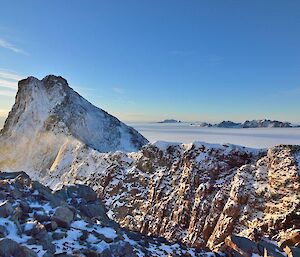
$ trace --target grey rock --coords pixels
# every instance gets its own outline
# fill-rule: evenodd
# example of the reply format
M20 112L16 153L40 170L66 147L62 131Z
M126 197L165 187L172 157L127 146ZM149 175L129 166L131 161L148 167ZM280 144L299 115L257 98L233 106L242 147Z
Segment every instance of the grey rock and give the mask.
M25 172L21 171L22 172L0 172L0 178L1 180L8 179L15 179L17 177L21 175L22 176L25 178L29 178L29 177Z
M8 238L0 240L0 256L3 257L37 257L37 254L32 250L24 246L22 246L16 242L10 239L6 239Z
M242 253L243 252L253 254L259 254L258 248L256 243L252 241L247 238L239 236L233 235L232 234L231 239L232 243L238 248L234 250L240 249Z
M28 203L24 201L20 201L19 204L19 205L25 214L26 213L27 213L31 211L31 209Z
M0 217L6 217L10 216L13 212L13 209L12 204L7 201L6 201L0 204Z
M81 251L84 256L87 257L99 257L99 255L96 251L89 249L85 249ZM100 256L102 256L101 253Z
M106 217L106 210L104 206L100 204L96 203L92 203L88 204L83 204L79 206L79 209L81 214L90 218L97 217Z
M36 220L33 224L31 229L27 230L26 231L24 226L24 233L30 236L38 238L45 236L47 233L47 232L44 225L37 221Z
M45 222L44 225L47 231L54 231L56 230L58 226L56 222L52 220L53 221Z
M32 187L33 189L38 191L39 192L39 196L40 200L47 200L49 201L51 205L55 207L60 205L62 201L53 194L51 189L47 187L36 181L33 181L32 183Z
M97 199L97 195L92 188L89 187L85 185L70 185L72 186L67 186L66 189L68 197L73 198L73 197L82 198L86 200L88 202L94 201Z
M73 211L72 211L67 207L59 206L55 211L54 215L52 216L52 220L56 222L59 227L68 228L73 220L74 219L74 215Z
M106 249L100 253L99 256L100 257L112 257L113 256L111 250L110 249Z
M261 254L267 254L268 257L283 257L285 256L285 252L283 252L280 248L275 245L264 240L261 240L258 244L258 248Z
M62 239L66 237L66 233L62 232L54 232L52 235L53 240L58 240Z
M34 217L37 221L42 222L46 222L51 220L51 219L48 215L44 214L42 214L35 212L34 215Z
M8 231L6 227L2 225L0 225L0 237L3 238L7 236L8 235Z
M129 257L133 257L137 256L135 252L134 253L133 248L128 242L122 241L119 242L110 244L110 250L112 254L112 256Z

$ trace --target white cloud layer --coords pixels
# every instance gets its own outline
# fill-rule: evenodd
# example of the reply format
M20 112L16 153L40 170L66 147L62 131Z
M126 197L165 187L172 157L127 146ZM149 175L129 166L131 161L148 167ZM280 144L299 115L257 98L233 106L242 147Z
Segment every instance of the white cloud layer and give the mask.
M3 89L0 88L0 96L14 97L16 95L15 91ZM1 109L0 111L0 116L1 114Z
M0 96L13 97L14 97L17 89L18 81L22 79L22 76L14 72L6 70L0 69Z
M17 81L23 79L23 77L22 76L10 71L6 70L1 70L0 68L0 77L3 78Z
M0 109L0 117L4 117L5 116L6 117L9 111L9 110L4 109Z
M0 47L6 49L7 49L14 52L20 54L27 55L29 54L25 51L15 46L9 42L3 39L0 39Z

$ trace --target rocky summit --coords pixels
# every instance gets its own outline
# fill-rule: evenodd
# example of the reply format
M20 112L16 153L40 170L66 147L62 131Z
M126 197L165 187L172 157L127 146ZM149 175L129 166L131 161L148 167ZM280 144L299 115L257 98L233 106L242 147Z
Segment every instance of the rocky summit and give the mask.
M74 148L82 146L88 148L94 149L100 152L119 151L137 151L148 142L146 139L135 130L121 122L116 118L91 104L72 89L64 78L58 76L50 75L41 80L32 77L19 81L15 103L8 117L0 134L0 168L18 171L26 166L26 171L39 171L45 169L49 169L56 159L64 149L70 147Z

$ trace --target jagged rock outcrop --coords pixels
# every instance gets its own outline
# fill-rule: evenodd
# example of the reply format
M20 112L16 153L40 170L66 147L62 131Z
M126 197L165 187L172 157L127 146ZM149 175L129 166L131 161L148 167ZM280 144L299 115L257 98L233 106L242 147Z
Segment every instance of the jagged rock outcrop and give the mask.
M66 148L75 148L77 147L94 149L100 152L119 151L136 151L146 144L147 140L131 127L129 127L104 111L94 106L69 87L67 82L64 78L50 75L41 80L31 77L20 81L18 85L18 90L15 103L10 113L0 134L0 170L13 170L17 171L23 169L27 171L40 171L50 169L53 163L57 162Z
M91 188L80 185L65 186L61 190L54 192L35 181L31 181L27 174L23 172L15 173L0 173L0 202L10 202L12 210L8 215L0 216L0 256L7 257L34 257L75 256L98 257L103 256L108 257L163 256L216 256L216 254L185 247L179 244L171 244L161 238L149 237L121 229L118 224L107 217L105 208ZM88 214L85 210L89 210Z
M279 242L285 238L284 233L292 229L300 229L300 205L299 176L300 146L278 146L267 150L257 150L230 145L212 145L198 142L189 145L158 142L143 147L141 151L129 154L121 153L111 153L101 157L101 164L93 159L79 157L75 161L71 172L65 172L61 184L70 182L75 183L79 182L88 184L93 187L109 209L109 215L117 221L124 227L149 235L161 236L172 242L180 241L190 246L199 248L208 247L215 250L221 249L227 236L234 234L253 239L259 235L267 237L271 240ZM46 179L50 185L60 187L54 173ZM94 172L84 173L85 167L91 167L97 162L100 168L94 167Z

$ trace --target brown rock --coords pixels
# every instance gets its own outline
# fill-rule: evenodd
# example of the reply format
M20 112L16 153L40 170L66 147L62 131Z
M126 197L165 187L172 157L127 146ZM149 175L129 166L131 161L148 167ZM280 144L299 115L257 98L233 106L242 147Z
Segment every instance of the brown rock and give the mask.
M294 247L286 246L284 249L284 250L286 253L288 257L299 257L300 255L300 248L296 247Z
M283 249L287 246L289 246L300 245L300 229L296 229L298 230L293 230L286 233L283 239L279 242L279 246Z

